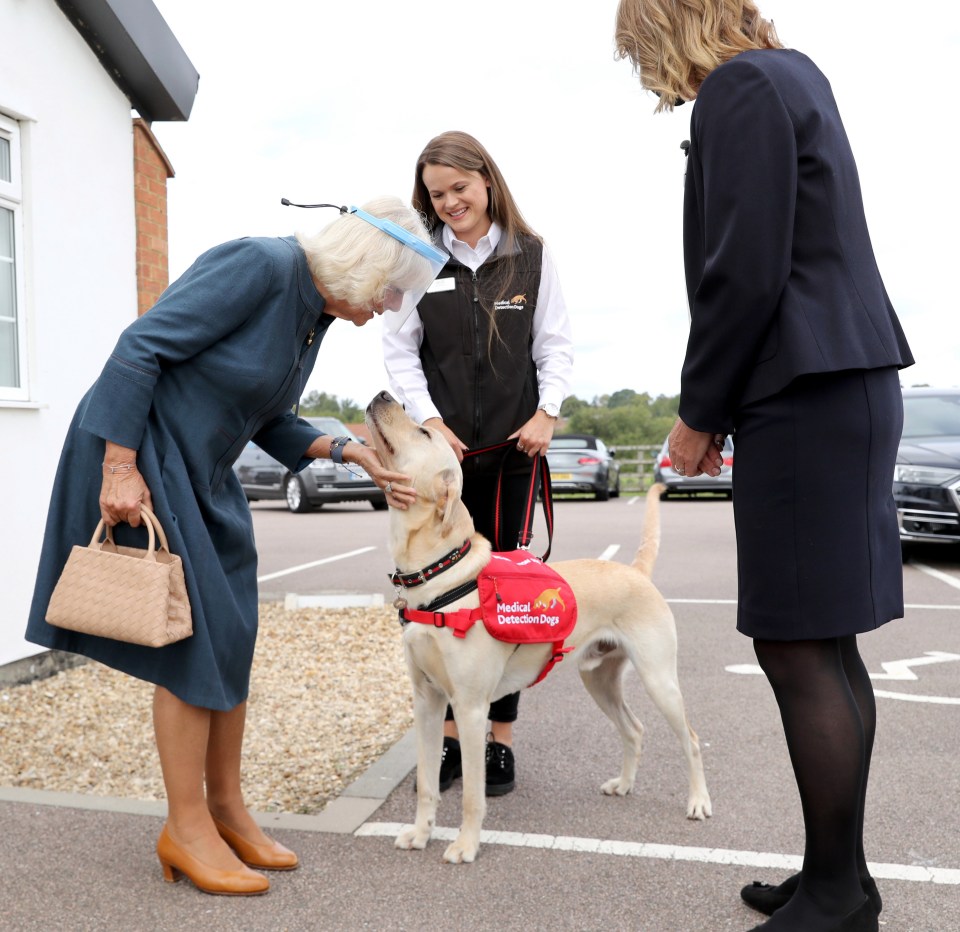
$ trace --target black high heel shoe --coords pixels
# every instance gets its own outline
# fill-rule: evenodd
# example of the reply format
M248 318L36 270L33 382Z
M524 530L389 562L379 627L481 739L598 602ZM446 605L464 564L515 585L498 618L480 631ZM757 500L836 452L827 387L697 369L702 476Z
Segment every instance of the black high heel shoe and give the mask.
M785 879L780 885L772 885L756 881L741 889L741 898L752 908L769 916L786 904L797 890L801 876L799 872ZM882 900L876 884L872 876L861 880L864 893L870 900L878 914L882 911Z
M861 904L842 918L838 924L817 932L878 932L879 928L878 914L869 897L865 896ZM770 923L776 920L770 920L753 928L748 932L769 932Z

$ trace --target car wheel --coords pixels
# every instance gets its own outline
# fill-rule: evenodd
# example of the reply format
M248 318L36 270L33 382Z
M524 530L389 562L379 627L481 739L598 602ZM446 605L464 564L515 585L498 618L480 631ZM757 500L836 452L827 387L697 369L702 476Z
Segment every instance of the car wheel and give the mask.
M595 496L595 501L606 501L610 498L610 493L605 484L603 487L596 489Z
M382 511L387 510L388 506L387 502L384 500L372 500L371 503L372 508L376 511Z
M307 497L305 488L301 479L298 476L292 475L287 478L285 485L285 497L288 508L291 512L298 513L304 513L310 511L312 507Z

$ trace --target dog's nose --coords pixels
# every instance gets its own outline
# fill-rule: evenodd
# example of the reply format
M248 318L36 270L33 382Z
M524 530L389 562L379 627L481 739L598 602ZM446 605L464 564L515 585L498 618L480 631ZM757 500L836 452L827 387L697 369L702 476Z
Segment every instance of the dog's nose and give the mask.
M374 396L373 398L366 408L366 412L371 414L376 406L396 403L395 401L388 391L384 390Z

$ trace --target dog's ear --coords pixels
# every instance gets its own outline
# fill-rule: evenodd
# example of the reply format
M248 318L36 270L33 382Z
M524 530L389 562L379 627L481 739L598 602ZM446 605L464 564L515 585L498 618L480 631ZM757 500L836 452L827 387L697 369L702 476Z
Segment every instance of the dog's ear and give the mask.
M441 533L449 532L455 514L456 506L461 500L461 478L454 469L444 469L436 476L434 481L436 494L437 510L441 517Z

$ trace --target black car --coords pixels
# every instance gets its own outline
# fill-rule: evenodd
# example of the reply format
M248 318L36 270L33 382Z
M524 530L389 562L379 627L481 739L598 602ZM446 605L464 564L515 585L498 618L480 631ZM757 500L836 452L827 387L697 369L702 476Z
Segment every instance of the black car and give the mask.
M893 493L897 508L902 543L935 541L960 542L960 389L903 388L904 425L895 468Z
M582 434L555 435L550 444L547 455L553 491L558 493L581 492L593 493L596 500L603 501L620 495L620 466L615 457L615 451L607 447L601 439L595 436Z
M367 501L377 510L387 509L385 495L360 467L335 464L330 459L317 459L298 474L294 474L251 441L233 465L248 501L265 500L285 500L291 512L304 513L328 503ZM356 441L361 442L342 422L332 417L307 417L306 421L324 433L333 436L347 436Z
M669 454L669 438L665 439L654 465L654 481L662 484L667 488L661 495L662 500L674 495L691 496L702 493L719 493L728 498L732 498L734 446L732 438L728 435L725 439L722 455L723 464L719 476L714 477L702 474L698 476L685 476L675 472Z

